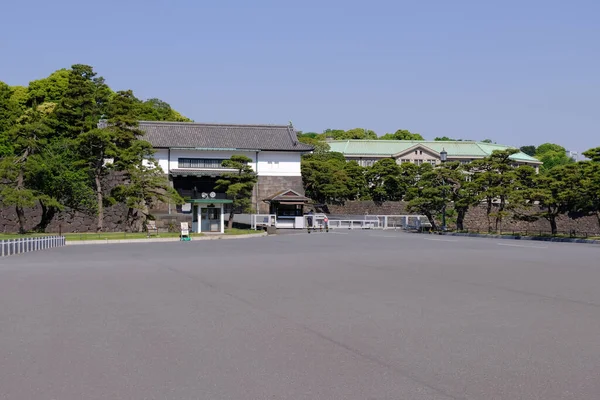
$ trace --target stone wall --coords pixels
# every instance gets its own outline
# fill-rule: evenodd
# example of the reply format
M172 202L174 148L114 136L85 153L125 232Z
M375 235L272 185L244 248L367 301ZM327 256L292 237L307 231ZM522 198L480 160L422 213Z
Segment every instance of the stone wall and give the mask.
M342 205L328 205L325 211L335 215L354 215L361 216L366 214L373 215L399 215L414 214L407 211L405 202L387 202L380 205L372 201L350 201ZM592 216L572 217L562 215L557 218L557 223L558 231L564 233L574 231L591 234L600 234L600 228L596 218ZM500 230L509 232L511 231L547 233L551 231L549 221L542 219L532 222L514 220L511 215L504 219ZM478 206L470 209L465 218L464 225L465 229L477 231L488 231L488 224L485 206ZM455 228L455 225L450 218L447 225L451 228Z
M258 204L258 212L264 214L269 212L269 204L262 200L286 189L291 189L303 195L304 195L303 185L301 176L258 176L257 190L254 191L253 200L253 204ZM258 192L258 198L256 198L256 192Z
M56 215L45 232L56 233L60 232L64 233L95 232L97 224L97 216L66 209ZM120 204L113 206L104 208L104 216L103 223L105 232L126 231L128 227L126 219L127 209L124 205ZM0 232L5 233L13 233L18 231L18 221L15 209L14 207L0 207ZM38 204L36 207L25 209L26 225L26 230L31 230L40 222L42 212L41 208ZM124 182L122 174L112 174L104 179L103 186L107 192L120 183Z
M269 213L269 204L261 200L285 189L292 189L303 195L304 193L301 176L259 176L258 182L253 194L252 203L258 205L259 213ZM97 216L66 210L57 214L46 231L55 233L59 231L65 233L96 232ZM157 227L164 231L175 227L178 231L180 222L192 222L192 213L183 213L180 206L171 205L169 215L169 204L162 203L157 205L150 211L157 218ZM129 228L126 220L127 208L121 204L104 208L104 231L108 232L115 231L125 231ZM14 207L0 207L0 233L12 233L18 231L18 222ZM26 229L31 230L38 224L41 218L41 208L37 206L31 209L26 209ZM121 175L112 175L105 180L104 185L107 191L123 181Z

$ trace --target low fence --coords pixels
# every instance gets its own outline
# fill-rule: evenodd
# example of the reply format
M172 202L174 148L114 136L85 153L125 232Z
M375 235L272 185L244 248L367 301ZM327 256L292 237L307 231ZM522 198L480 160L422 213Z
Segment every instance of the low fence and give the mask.
M64 236L43 236L41 237L35 237L23 238L0 240L0 257L1 257L30 252L52 248L66 246L66 240Z
M549 230L530 229L528 230L497 230L499 231L491 230L490 231L466 229L464 230L454 230L449 232L461 233L484 234L489 234L513 236L528 236L551 237L578 238L582 238L584 239L600 237L599 233L573 230L569 231L558 231L554 234Z

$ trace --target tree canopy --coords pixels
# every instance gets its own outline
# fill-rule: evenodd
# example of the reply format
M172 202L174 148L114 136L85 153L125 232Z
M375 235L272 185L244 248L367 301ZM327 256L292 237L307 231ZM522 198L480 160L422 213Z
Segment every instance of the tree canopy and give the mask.
M45 78L31 81L28 87L8 85L0 81L0 204L15 208L21 233L25 231L28 211L38 204L43 211L35 229L43 232L57 213L65 208L90 213L96 213L98 217L97 230L103 230L103 210L106 204L119 200L130 207L130 214L148 218L147 206L157 199L178 199L158 177L160 169L154 161L150 144L142 140L143 133L137 127L139 119L182 121L187 119L159 99L141 100L136 98L131 90L113 91L90 65L76 64L69 68L56 71ZM129 184L126 191L123 186L112 192L104 185L104 179L110 171L122 174ZM154 166L151 172L144 165Z

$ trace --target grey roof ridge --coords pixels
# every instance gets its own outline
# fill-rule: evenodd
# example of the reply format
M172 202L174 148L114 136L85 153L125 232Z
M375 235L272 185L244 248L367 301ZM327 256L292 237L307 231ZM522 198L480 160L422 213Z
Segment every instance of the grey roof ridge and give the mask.
M244 128L242 127L271 128L288 128L290 125L280 124L243 124L221 123L195 122L179 121L155 121L141 120L137 123L151 124L170 125L186 125L209 126L232 127L237 127Z

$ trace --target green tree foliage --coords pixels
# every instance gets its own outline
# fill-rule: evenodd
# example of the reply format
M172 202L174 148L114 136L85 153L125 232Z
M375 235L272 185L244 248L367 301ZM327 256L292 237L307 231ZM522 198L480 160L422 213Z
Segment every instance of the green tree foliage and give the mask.
M456 217L456 224L457 230L464 230L464 221L466 214L470 207L480 203L476 186L471 181L472 177L469 168L457 162L448 162L439 167L442 171L445 182L449 187L449 193L446 193L447 199L453 202L454 210Z
M327 128L323 133L323 137L327 139L337 140L341 140L345 139L345 130L333 129Z
M233 200L232 208L229 216L228 225L229 229L233 228L233 221L235 209L241 209L245 212L249 211L251 207L251 200L253 188L257 181L257 176L249 164L253 161L249 158L242 155L234 155L229 159L222 162L223 167L235 170L234 172L224 174L216 182L215 188L224 190L228 197Z
M342 130L330 129L326 129L322 135L323 138L331 139L336 140L352 140L363 139L361 140L370 139L377 139L377 135L374 131L362 128L356 128L346 131Z
M410 131L401 129L394 132L396 133L390 134L392 133L387 133L379 138L381 140L424 140L424 139L420 134L416 133L411 133Z
M520 151L532 157L535 157L537 150L536 146L532 145L527 145L529 146L524 146L520 147Z
M27 87L19 86L10 87L12 91L11 100L16 104L17 104L20 110L24 111L26 108L29 96Z
M539 206L540 210L535 212L532 216L546 219L550 224L552 234L557 234L557 225L556 220L559 215L565 214L577 210L579 204L581 204L582 192L581 188L584 179L583 170L580 165L575 164L557 166L548 172L534 177L528 190L524 190L525 196L528 200L527 204L531 206L535 204Z
M147 142L140 140L143 132L137 128L136 109L135 99L131 91L119 91L111 99L106 108L107 113L109 117L105 126L98 128L93 128L78 135L75 142L79 152L79 158L87 170L96 194L97 224L96 231L103 231L104 206L107 194L103 184L104 179L111 170L120 171L128 171L131 178L131 168L140 166L145 158L151 156L152 152L151 145ZM106 163L107 158L113 161Z
M474 161L469 165L469 171L472 175L472 188L478 195L478 200L486 203L486 214L488 222L488 230L492 231L492 219L494 219L494 229L498 231L504 218L509 214L507 209L513 205L508 200L513 191L516 180L515 169L512 165L512 161L509 157L519 151L515 149L510 149L501 151L495 151L489 156L483 159Z
M367 169L361 166L355 161L350 161L344 165L344 171L348 179L347 182L347 200L367 200L371 198L368 190L367 175Z
M54 200L45 194L40 192L27 183L33 157L43 148L51 131L43 114L38 111L32 109L17 119L16 124L8 131L8 137L13 147L13 154L3 158L0 167L0 181L2 185L0 189L0 199L5 206L14 206L18 220L20 233L25 233L26 216L25 209L34 206L37 201L42 200L49 204L54 204Z
M441 136L443 137L436 137L435 136L434 141L462 141L462 139L455 139L445 136Z
M172 193L164 184L160 170L154 170L151 145L141 139L142 133L136 126L141 114L147 119L181 121L188 120L160 99L140 101L129 91L113 92L89 65L77 64L70 68L56 71L46 78L31 81L28 87L11 87L0 81L0 199L3 204L15 207L21 232L25 230L26 210L36 205L41 206L42 216L35 229L44 232L58 211L66 209L98 214L97 230L102 230L103 206L118 198L131 207L130 214L139 216L134 225L147 216L146 209L158 199L170 197ZM120 172L131 183L125 191L123 185L113 193L106 193L103 181L110 171ZM99 127L101 119L107 120Z
M96 211L96 204L94 200L94 192L89 183L87 171L77 166L77 153L72 145L64 139L60 139L48 143L41 151L32 157L29 169L29 185L39 193L43 193L48 197L38 199L42 212L40 220L34 229L39 232L45 232L48 226L59 211L67 207L72 211L77 211L88 213ZM45 199L50 198L50 203Z
M139 231L147 220L155 218L151 215L149 210L160 202L167 203L182 204L185 202L178 193L169 184L168 179L156 160L151 158L146 161L141 162L136 165L130 165L126 171L126 184L122 184L115 187L111 192L112 199L125 204L128 210L127 215L127 219L130 231Z
M69 78L68 86L64 95L56 108L55 112L58 124L57 130L60 135L67 138L74 139L79 135L90 131L96 128L99 120L106 114L106 108L112 92L106 84L102 77L97 77L92 67L87 65L75 64L69 72Z
M302 135L298 137L298 142L312 146L314 148L313 152L316 154L323 154L327 153L330 149L330 147L328 143L318 137L319 136L315 137Z
M591 160L578 163L581 169L582 181L580 185L580 195L578 205L578 209L590 215L595 215L600 228L600 147L599 147L588 150L582 154Z
M54 72L50 75L48 77L30 82L28 90L28 98L27 102L29 106L39 105L46 102L57 103L63 98L69 87L70 70L62 69Z
M575 161L568 156L565 148L557 144L549 143L545 143L537 147L536 155L534 156L544 163L543 164L540 169L544 173L556 167L573 163Z
M600 147L596 147L596 148L591 149L584 152L583 153L584 156L592 161L600 163Z
M169 104L157 98L153 98L145 101L139 101L137 106L138 110L138 117L140 120L151 121L166 121L189 122L192 121L179 113L171 108Z
M343 154L334 152L322 154L310 154L303 156L301 167L303 183L307 196L322 204L341 204L350 198L350 188L353 184L350 179L345 168L346 162Z
M11 141L9 138L9 131L15 123L21 112L19 105L12 97L13 91L10 86L0 81L0 157L11 155L13 150Z
M370 193L372 199L377 202L382 203L386 201L396 201L401 200L404 194L404 187L400 178L400 167L394 159L388 158L375 162L373 166L369 168L366 174Z
M418 213L426 216L432 226L432 229L437 230L437 224L435 216L443 212L448 202L448 193L450 193L451 187L446 177L447 171L440 168L435 168L430 164L424 164L419 167L418 174L419 178L415 185L409 188L405 197L408 202L407 207L409 211Z

